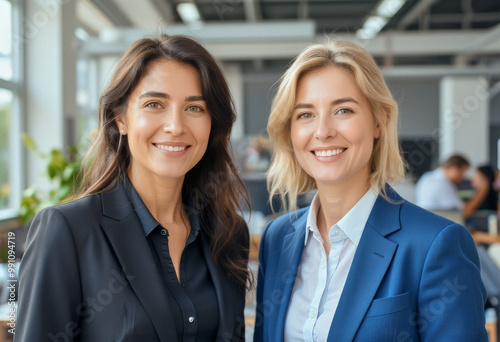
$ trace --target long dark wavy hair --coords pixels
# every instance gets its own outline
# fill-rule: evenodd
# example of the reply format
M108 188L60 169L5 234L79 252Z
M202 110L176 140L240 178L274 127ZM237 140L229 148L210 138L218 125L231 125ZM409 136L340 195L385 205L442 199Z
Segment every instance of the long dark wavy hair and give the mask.
M182 190L182 200L189 199L189 209L194 210L199 215L204 230L210 239L211 253L214 260L225 272L227 277L236 283L242 289L246 289L249 276L247 265L248 261L248 231L242 218L237 214L241 209L240 204L242 199L249 203L247 192L232 158L230 142L230 133L236 117L232 98L227 83L219 66L209 52L197 42L189 37L161 35L150 38L144 38L137 41L126 51L120 61L108 87L102 92L99 103L99 125L96 137L84 163L86 167L81 188L78 197L110 190L117 181L124 181L131 157L127 137L120 134L115 121L116 116L125 115L128 98L145 73L151 62L160 59L167 59L192 66L199 72L201 79L202 94L211 115L211 131L206 152L200 161L186 174Z
M498 195L494 187L495 179L495 172L493 168L489 165L482 165L477 168L477 171L483 174L488 180L489 186L489 190L487 195L480 209L497 210Z

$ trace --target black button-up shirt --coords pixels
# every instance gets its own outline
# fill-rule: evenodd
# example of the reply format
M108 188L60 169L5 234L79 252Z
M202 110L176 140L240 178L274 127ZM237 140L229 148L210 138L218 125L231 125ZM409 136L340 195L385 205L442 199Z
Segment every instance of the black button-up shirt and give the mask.
M177 305L172 306L173 315L175 322L179 342L211 342L216 340L219 322L219 311L216 293L203 253L201 244L200 223L196 214L187 212L192 229L181 257L179 274L180 282L178 279L169 253L168 240L168 227L163 227L151 214L136 191L127 177L126 192L132 203L141 223L156 264L162 266L158 268L162 273L166 290L172 297Z

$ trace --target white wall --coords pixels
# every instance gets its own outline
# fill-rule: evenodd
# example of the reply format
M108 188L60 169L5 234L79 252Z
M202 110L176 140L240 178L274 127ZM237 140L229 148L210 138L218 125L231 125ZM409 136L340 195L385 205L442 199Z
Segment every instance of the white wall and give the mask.
M77 114L76 97L76 40L74 32L76 26L75 3L66 1L62 3L58 2L46 2L38 0L27 0L24 22L25 26L24 38L26 61L25 75L26 81L26 131L34 140L42 151L47 152L56 147L61 148L66 145L74 143L73 138L75 119ZM27 175L27 185L46 186L46 177L39 177L45 170L46 161L28 152L26 165Z

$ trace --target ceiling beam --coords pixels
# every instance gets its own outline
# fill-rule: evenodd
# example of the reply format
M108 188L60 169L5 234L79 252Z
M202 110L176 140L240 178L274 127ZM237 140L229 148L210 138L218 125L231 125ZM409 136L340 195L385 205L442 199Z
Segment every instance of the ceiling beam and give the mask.
M258 0L245 0L243 1L246 20L250 22L256 22L262 20L262 17L260 5L260 1Z
M431 23L436 24L461 23L463 19L464 15L457 13L447 13L445 14L432 14L429 19ZM498 22L500 16L500 12L478 13L477 12L472 14L471 21L475 23L484 22Z
M132 26L142 29L148 30L152 32L158 32L162 30L162 28L171 23L157 8L153 2L153 0L131 1L127 0L111 0L114 4L122 10L122 12L132 24ZM172 20L171 16L170 20Z
M115 4L112 0L90 0L98 9L112 21L115 26L125 27L132 26L132 22L129 19L123 12L120 7Z
M461 51L457 52L455 59L455 64L460 66L467 65L474 56L481 55L484 49L491 44L500 43L500 23L498 25L490 29L483 34L479 36L472 40L463 47Z
M200 23L201 22L205 21L205 18L203 16L203 11L200 10L200 5L198 0L191 0L191 1L196 7L198 11L200 19Z
M500 23L484 33L478 36L464 46L461 52L465 55L472 55L476 54L482 50L489 45L496 42L497 44L500 40Z
M309 4L308 0L299 0L298 7L298 19L309 19Z
M500 76L500 69L493 67L477 67L459 68L452 66L397 66L399 67L381 68L384 78L389 79L430 79L441 78L447 76L451 76L458 77L463 76L474 77L485 76L489 78L492 77L496 77Z
M91 36L98 36L99 32L95 30L95 28L90 27L85 23L80 20L79 21L79 25L77 25L85 31L85 32Z
M92 3L88 0L81 0L76 2L76 10L77 18L83 27L91 33L97 33L103 30L108 29L113 27L113 22Z
M195 37L211 50L218 59L225 60L240 60L292 58L298 55L302 49L316 41L322 41L324 36L315 37L315 27L313 22L293 22L287 23L275 22L277 23L206 24L197 29L183 25L172 25L166 28L166 34L184 34ZM500 54L500 40L490 38L500 32L500 26L494 30L468 30L456 31L452 30L420 31L397 31L383 32L372 40L359 42L375 57L405 57L454 56L463 52L464 46L481 47L480 50L472 49L473 53L478 53L482 56L494 56ZM93 38L82 44L82 53L87 55L120 54L135 40L151 33L141 30L120 30L119 34L107 35L118 39L103 42ZM337 35L338 38L352 40L354 36L342 35Z
M463 15L462 24L462 29L470 29L473 17L473 13L472 0L462 0L461 4L462 6Z
M402 18L398 24L398 29L404 30L408 26L413 23L417 21L420 16L430 9L430 8L434 3L438 1L439 0L421 0L416 4L415 4L409 12Z
M150 0L159 12L162 17L169 23L173 23L175 18L175 15L172 9L172 5L170 1L171 0Z

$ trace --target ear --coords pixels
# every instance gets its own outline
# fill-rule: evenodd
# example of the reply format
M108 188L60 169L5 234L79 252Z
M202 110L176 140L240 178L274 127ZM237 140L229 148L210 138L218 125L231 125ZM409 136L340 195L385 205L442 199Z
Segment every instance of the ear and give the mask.
M376 139L380 138L380 136L381 132L380 127L378 123L375 123L374 128L374 138Z
M125 120L125 115L121 114L116 114L115 117L115 121L117 126L120 133L121 134L125 135L128 132L126 119Z

